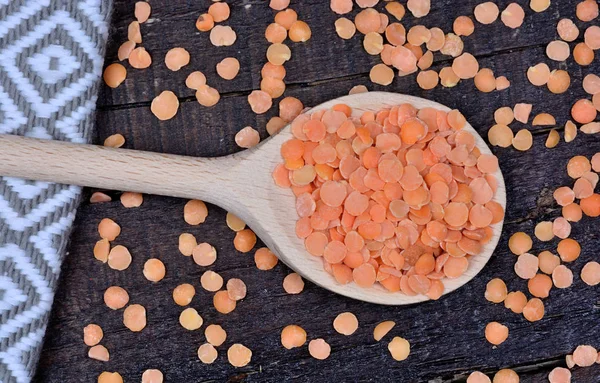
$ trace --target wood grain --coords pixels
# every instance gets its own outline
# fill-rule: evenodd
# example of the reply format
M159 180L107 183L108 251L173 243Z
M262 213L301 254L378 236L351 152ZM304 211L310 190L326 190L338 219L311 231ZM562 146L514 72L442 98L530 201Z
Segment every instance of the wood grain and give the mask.
M598 220L586 218L574 225L572 236L582 244L582 258L569 265L575 275L573 288L551 290L544 319L532 324L501 306L483 300L486 282L497 276L505 280L510 290L527 291L526 282L514 276L515 257L506 248L509 235L517 231L532 233L535 223L561 215L551 196L557 186L573 184L564 169L569 158L578 153L589 157L600 150L599 137L580 134L572 143L561 142L554 150L543 147L549 128L513 123L513 130L528 128L534 133L534 147L526 152L496 148L507 187L507 216L498 248L482 272L467 285L439 301L401 307L378 306L343 298L307 282L305 291L296 296L286 295L280 284L290 270L281 264L267 273L255 269L251 254L239 254L232 245L233 234L225 225L225 211L210 205L207 223L197 227L187 226L182 218L184 200L146 195L142 207L127 211L118 201L97 205L83 204L79 211L35 382L93 382L102 370L118 370L128 382L139 381L144 368L160 368L169 382L283 382L359 381L398 382L463 382L472 370L481 370L491 375L500 368L510 367L518 371L522 382L547 382L547 374L581 343L600 347L600 292L580 281L579 274L585 262L596 259L599 247ZM245 100L248 91L258 88L266 44L261 33L274 15L264 1L232 1L232 26L240 31L238 43L229 48L212 49L206 34L196 33L192 23L209 2L152 2L154 23L141 26L145 45L156 61L147 71L129 70L128 79L116 90L103 88L98 102L96 142L100 143L111 133L125 134L127 148L202 157L224 156L239 151L232 139L237 131L248 125L256 127L265 139L265 124L277 109L256 117ZM526 0L518 0L526 12L526 22L518 31L505 28L499 21L486 27L476 23L475 33L465 39L465 49L478 57L480 64L513 81L510 89L485 95L475 90L472 81L463 81L454 88L423 91L415 84L414 76L396 78L388 88L370 84L367 71L378 60L362 51L360 35L349 41L341 41L332 30L335 17L324 0L292 1L292 7L313 27L313 37L307 44L291 44L293 58L287 65L287 95L298 97L309 107L346 94L353 85L364 84L371 90L384 90L424 97L461 110L476 130L485 138L496 108L521 102L534 103L533 114L551 112L561 129L575 100L586 96L580 84L586 73L600 73L598 58L588 67L579 67L571 58L565 63L552 62L545 57L545 44L557 38L555 25L563 16L573 19L582 31L589 25L576 20L573 1L554 1L545 13L532 13ZM249 296L229 315L220 315L211 308L211 294L201 290L198 279L204 270L177 252L177 235L187 231L216 246L220 255L212 268L226 278L242 278L249 287ZM172 303L171 290L186 281L198 288L192 306L198 309L207 323L221 323L229 334L216 362L209 366L201 364L194 353L204 339L203 332L186 332L176 322L181 309ZM117 243L127 245L133 255L132 267L121 274L101 265L91 256L98 221L108 215L124 226ZM121 323L122 315L101 305L103 291L114 283L128 289L134 303L143 303L148 309L149 326L139 334L131 334ZM307 330L310 339L324 337L332 346L332 356L324 362L310 358L305 347L286 351L279 343L280 330L288 324L299 324ZM542 61L554 68L567 69L573 78L567 93L557 96L527 83L525 69ZM431 14L418 22L408 16L401 22L406 26L422 23L449 31L455 16L470 15L478 1L434 1ZM214 108L200 108L182 82L191 70L203 70L224 96ZM106 332L104 343L112 354L107 364L87 359L81 328L91 321L101 324ZM116 0L106 66L113 61L133 14L133 1ZM182 101L179 113L172 121L159 122L150 114L149 101L164 89L173 89ZM176 45L190 49L193 63L179 72L168 72L161 60L165 52ZM226 362L226 347L240 341L253 350L253 361L244 369L235 369ZM352 310L361 322L357 334L347 337L337 334L330 325L337 313ZM239 78L229 82L217 78L213 65L227 55L235 56L243 63ZM413 352L406 362L394 362L385 348L391 336L403 336L411 342ZM150 284L141 273L144 261L153 256L165 261L168 276L158 284ZM489 321L502 321L511 331L507 341L495 349L482 336ZM573 382L600 382L600 366L573 369ZM376 344L371 337L375 323L394 319L398 324L382 342ZM533 254L556 248L557 240L545 243L534 240ZM436 54L435 71L451 63L447 58ZM502 11L511 0L496 1ZM247 15L241 10L247 5L253 6ZM109 192L118 200L119 192Z

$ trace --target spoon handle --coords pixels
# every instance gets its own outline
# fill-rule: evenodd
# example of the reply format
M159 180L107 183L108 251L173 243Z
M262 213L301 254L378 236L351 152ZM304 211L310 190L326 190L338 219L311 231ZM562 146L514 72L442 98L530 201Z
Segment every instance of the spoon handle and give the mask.
M212 202L216 195L218 200L224 196L224 183L230 181L227 176L226 161L210 158L198 158L97 146L36 139L7 135L0 135L0 175L36 180L122 191L130 191L184 198L196 198Z

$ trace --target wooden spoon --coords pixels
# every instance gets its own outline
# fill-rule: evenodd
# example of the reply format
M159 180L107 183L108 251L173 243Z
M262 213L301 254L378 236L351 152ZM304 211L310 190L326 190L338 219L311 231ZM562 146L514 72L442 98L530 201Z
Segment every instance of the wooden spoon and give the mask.
M33 139L14 136L0 136L0 175L115 190L131 191L192 199L199 199L215 204L240 217L284 263L307 279L329 290L345 296L373 303L389 305L403 305L429 300L425 295L409 296L400 293L390 293L380 286L361 288L353 283L342 285L324 270L321 258L308 254L301 239L295 235L295 224L298 218L295 209L295 198L291 190L277 187L272 180L272 170L281 162L280 145L293 137L288 125L272 138L254 148L221 158L196 158L173 155ZM314 108L313 112L341 103L349 105L357 115L404 103L410 103L417 108L431 107L447 111L451 110L440 104L421 98L385 92L370 92L333 99ZM481 254L471 257L468 270L458 279L444 279L445 295L470 281L486 264L497 244L504 222L493 225L494 237L485 246ZM505 187L502 175L499 169L495 175L499 185L494 199L505 208L506 204ZM482 153L491 153L484 141L468 123L465 129L474 135L477 145Z

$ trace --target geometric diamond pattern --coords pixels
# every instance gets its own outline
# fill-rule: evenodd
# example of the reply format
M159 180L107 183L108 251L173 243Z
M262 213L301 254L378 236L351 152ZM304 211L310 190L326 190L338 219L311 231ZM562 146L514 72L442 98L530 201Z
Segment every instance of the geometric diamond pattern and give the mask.
M107 37L110 1L94 0L0 0L0 134L16 134L45 139L55 139L79 143L88 142L91 134L98 84L101 74L105 41ZM36 366L70 229L75 215L81 189L73 186L0 177L0 383L17 382L30 382Z

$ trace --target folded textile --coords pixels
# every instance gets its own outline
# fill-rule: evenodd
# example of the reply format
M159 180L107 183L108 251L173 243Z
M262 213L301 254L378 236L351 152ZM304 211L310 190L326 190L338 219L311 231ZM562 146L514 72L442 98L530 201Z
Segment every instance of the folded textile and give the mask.
M110 9L110 0L0 0L0 134L13 134L83 143L88 142L92 132L99 81L101 75ZM80 187L0 177L0 383L29 382L35 371L71 227L81 192Z

